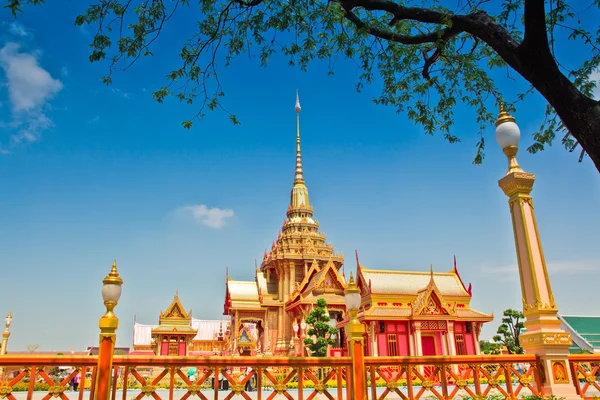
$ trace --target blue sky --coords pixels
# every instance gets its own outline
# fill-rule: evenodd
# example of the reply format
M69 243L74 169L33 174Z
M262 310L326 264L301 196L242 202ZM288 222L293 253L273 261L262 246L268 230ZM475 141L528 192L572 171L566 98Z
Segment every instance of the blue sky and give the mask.
M197 110L170 100L156 105L149 93L163 84L163 78L176 64L178 32L168 32L167 41L160 44L164 57L142 62L127 73L116 75L113 86L107 88L100 81L107 65L91 65L87 60L90 33L73 25L74 17L84 9L78 2L53 2L40 8L31 8L15 22L5 10L0 11L0 180L1 317L11 310L14 318L8 349L16 351L36 342L45 350L81 349L98 341L97 321L104 311L100 294L101 282L116 257L124 282L123 295L116 311L120 319L118 345L131 345L133 315L142 323L157 323L159 310L167 308L176 290L195 318L221 318L226 266L234 279L254 279L254 263L277 236L286 210L293 178L295 129L294 96L298 87L303 109L301 119L305 174L316 216L331 243L346 255L346 271L354 267L353 251L358 249L363 266L380 269L449 270L456 254L462 279L473 284L473 308L500 315L504 309L521 307L511 222L506 198L496 184L506 171L506 160L493 139L493 126L486 131L487 155L483 166L472 165L478 130L470 112L458 112L455 131L464 142L450 146L440 137L428 137L403 115L371 103L379 91L377 82L359 94L353 89L358 73L354 64L340 62L335 76L327 77L325 65L315 64L305 73L287 66L286 60L275 57L267 68L258 67L256 61L241 57L221 73L226 105L243 123L233 127L223 113L210 113L189 132L179 126ZM577 164L578 154L566 152L557 145L535 156L522 151L518 158L523 169L536 174L534 201L551 280L559 308L565 314L598 314L592 297L600 277L600 212L600 179L589 158ZM535 94L514 114L522 130L522 150L532 143L531 133L543 119L544 101ZM497 320L484 328L484 337L491 337L497 326Z

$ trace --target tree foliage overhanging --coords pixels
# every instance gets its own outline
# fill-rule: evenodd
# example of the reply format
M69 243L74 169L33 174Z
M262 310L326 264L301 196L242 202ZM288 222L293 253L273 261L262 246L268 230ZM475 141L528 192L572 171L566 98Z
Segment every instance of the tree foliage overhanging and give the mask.
M339 59L351 59L359 68L357 90L376 80L382 83L381 94L374 99L375 103L394 107L399 112L405 112L429 134L440 133L452 144L461 140L453 132L454 108L462 103L475 110L480 135L474 160L477 165L484 157L485 143L483 132L494 121L499 103L507 102L509 111L528 94L538 91L548 102L543 122L533 137L535 142L527 149L531 152L541 151L557 137L570 152L580 146L580 162L586 151L600 172L600 102L592 98L600 63L600 29L586 27L581 19L600 20L600 0L579 3L563 0L504 0L491 2L486 0L422 1L398 0L93 0L86 12L76 18L75 25L91 25L96 32L91 44L90 62L108 60L109 70L103 81L110 85L114 71L127 70L140 58L154 55L154 48L166 24L173 23L181 13L197 15L194 31L183 43L179 43L181 63L179 68L166 74L166 85L153 92L154 100L160 102L172 95L184 103L197 105L198 114L182 124L189 129L194 118L201 118L207 110L221 109L224 92L218 77L217 63L223 59L225 67L234 57L244 54L249 55L265 66L276 52L288 56L290 64L306 70L313 59L327 60L332 74ZM528 88L504 100L495 80L500 76L511 75L514 71L528 83ZM6 0L15 17L26 4L42 4L45 0ZM577 49L578 56L559 59L557 47L567 41ZM234 114L228 114L232 122L239 123Z
M327 356L327 347L336 343L332 336L338 333L336 328L329 326L330 318L327 312L327 303L325 299L321 298L317 300L317 306L310 313L306 320L309 327L307 331L307 338L304 339L304 344L312 351L312 356L321 357Z

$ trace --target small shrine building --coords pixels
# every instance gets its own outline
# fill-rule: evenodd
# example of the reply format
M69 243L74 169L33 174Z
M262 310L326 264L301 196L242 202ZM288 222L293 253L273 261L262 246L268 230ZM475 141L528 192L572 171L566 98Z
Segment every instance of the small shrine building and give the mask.
M201 320L192 318L191 310L186 312L179 298L177 293L165 312L159 312L159 325L143 325L134 320L133 345L133 350L129 355L178 355L182 356L193 355L205 355L226 354L228 350L228 340L227 327L223 328L223 321L213 320Z
M287 216L269 252L265 251L259 267L255 268L254 281L232 280L227 272L225 287L224 314L231 318L231 352L243 354L308 355L302 343L307 329L305 319L315 305L318 298L325 298L332 323L340 329L336 339L339 347L345 347L344 327L347 322L343 289L348 285L341 271L344 261L343 255L334 251L333 245L326 242L326 236L319 229L319 222L315 219L304 177L300 141L300 102L296 99L296 165ZM466 288L458 272L455 261L449 272L387 271L363 268L357 260L357 279L362 295L362 305L357 318L366 326L365 347L367 355L464 355L479 354L479 334L483 323L491 321L494 317L469 308L472 294L470 285ZM255 335L247 335L248 326L255 326Z

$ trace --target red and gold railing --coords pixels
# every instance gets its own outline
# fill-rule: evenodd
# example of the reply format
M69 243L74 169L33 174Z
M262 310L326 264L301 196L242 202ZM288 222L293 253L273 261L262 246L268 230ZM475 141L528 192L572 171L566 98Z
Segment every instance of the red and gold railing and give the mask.
M322 398L351 400L357 398L351 391L353 378L351 372L352 359L348 357L310 358L264 357L214 357L114 356L111 376L111 400L141 399L146 396L159 400L185 400L196 395L203 400L228 400L238 395L246 399L271 400L281 394L288 399L311 400L318 396ZM538 360L535 355L504 355L500 356L414 357L365 357L364 365L367 372L368 399L375 400L396 397L406 400L433 397L440 399L477 398L493 397L518 398L524 396L544 396ZM26 391L28 400L37 392L36 398L93 399L98 358L94 356L16 356L6 355L0 357L0 399L16 400L16 391ZM600 355L571 355L570 360L570 372L578 394L583 398L591 399L600 394ZM78 374L82 374L77 394L69 391L69 383ZM59 367L71 366L68 372L59 372ZM192 379L188 374L192 367L196 369ZM224 380L227 388L223 390Z
M187 391L179 398L184 400L193 395L197 395L203 400L209 400L207 389L212 389L212 398L217 400L221 394L218 389L220 378L226 379L229 392L222 397L227 400L236 395L240 395L248 400L252 399L247 392L249 382L253 381L256 387L256 398L270 400L277 395L282 395L291 400L295 399L304 400L305 390L311 390L305 400L311 400L318 394L324 395L330 399L343 398L344 387L349 388L346 381L350 374L351 359L347 357L327 358L249 357L163 357L115 356L113 360L113 376L117 376L119 370L123 370L123 390L122 397L126 399L128 388L133 380L135 386L142 389L135 399L139 400L144 396L151 396L158 400L163 398L156 392L162 382L168 379L168 400L174 400L175 379L180 381L179 388ZM197 379L192 381L182 369L194 367L197 371ZM113 386L113 399L115 399L116 386Z
M600 397L600 354L579 354L577 355L570 355L569 360L571 374L577 393L583 398L592 399Z
M504 356L403 357L366 357L365 363L368 373L368 384L370 388L370 398L374 400L382 400L391 395L407 400L433 396L439 399L448 399L469 397L476 398L498 395L508 398L515 398L522 395L542 396L541 378L539 373L536 355L509 355Z
M70 399L64 394L69 389L69 384L77 374L82 373L79 387L78 400L83 400L85 390L92 388L89 398L93 398L93 391L95 374L97 362L97 357L85 356L21 356L2 355L0 359L0 366L2 370L0 377L0 399L16 400L15 393L19 391L27 391L27 399L32 399L34 391L43 391L47 392L43 400L60 397L64 400ZM66 374L62 373L59 377L58 371L61 366L70 366L74 370ZM90 378L86 379L87 374Z

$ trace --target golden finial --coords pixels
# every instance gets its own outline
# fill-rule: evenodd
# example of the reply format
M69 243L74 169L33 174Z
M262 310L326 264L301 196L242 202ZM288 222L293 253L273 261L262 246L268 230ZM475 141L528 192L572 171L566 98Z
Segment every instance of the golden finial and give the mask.
M7 316L7 318L12 318L12 314L10 310Z
M178 289L176 289L176 292L175 297L178 298Z
M431 263L430 266L430 275L433 279L433 268Z
M353 286L355 285L354 276L353 278L353 274L354 273L350 272L350 278L348 284L349 286Z
M103 281L104 284L113 284L122 285L123 281L119 274L117 270L117 264L115 259L114 261L110 272Z
M515 122L515 118L509 114L506 110L504 106L504 103L500 103L500 108L497 120L495 124L496 127L501 124L505 122Z

